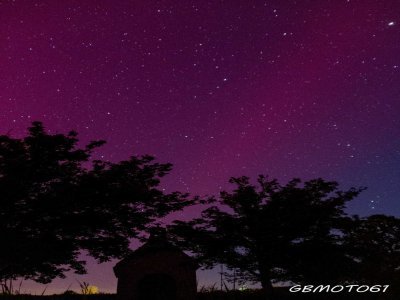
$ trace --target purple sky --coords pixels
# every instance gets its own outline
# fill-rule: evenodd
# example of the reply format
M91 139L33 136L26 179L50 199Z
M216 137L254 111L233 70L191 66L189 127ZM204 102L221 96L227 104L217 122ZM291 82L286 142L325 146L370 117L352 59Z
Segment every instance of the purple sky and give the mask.
M349 211L361 214L384 213L400 216L400 1L326 1L322 0L308 1L176 1L17 1L0 1L0 132L18 136L24 135L31 121L40 119L51 132L66 132L71 129L77 130L83 143L95 139L106 139L109 143L97 153L107 160L118 161L132 154L154 154L160 161L174 163L174 170L163 183L168 190L187 191L194 194L214 194L226 186L230 176L268 174L283 181L293 177L309 178L321 177L340 181L343 188L351 186L367 186L368 190L354 202ZM104 291L115 291L115 281L111 268L114 263L98 266L89 262L89 275L84 278ZM48 292L63 291L71 284L76 288L75 275L49 285ZM200 273L200 284L217 281L213 273ZM42 292L42 286L26 284L25 290ZM185 217L196 214L190 210Z

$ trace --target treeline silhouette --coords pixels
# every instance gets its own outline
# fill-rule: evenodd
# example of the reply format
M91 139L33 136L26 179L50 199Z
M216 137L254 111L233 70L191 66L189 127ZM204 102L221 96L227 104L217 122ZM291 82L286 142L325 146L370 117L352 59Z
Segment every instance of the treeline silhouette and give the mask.
M86 273L85 262L78 258L83 250L100 262L122 257L129 253L129 240L150 229L160 218L191 205L206 204L201 217L186 222L176 221L167 227L168 238L178 246L191 252L203 267L211 268L220 263L227 267L226 278L237 283L243 282L260 283L266 296L270 298L274 296L273 282L291 282L299 284L390 284L393 288L400 285L400 220L394 216L374 215L363 217L346 214L346 205L360 194L365 188L339 189L338 183L320 178L303 182L299 179L294 179L283 185L265 176L259 176L254 185L248 177L230 178L234 190L206 199L179 192L167 193L160 187L160 179L171 171L172 165L155 162L152 156L131 156L127 160L115 163L93 158L94 151L103 145L105 141L94 141L83 147L78 147L77 133L73 131L66 134L48 134L41 122L33 122L26 137L16 139L5 134L0 137L0 280L4 286L7 281L18 278L31 279L45 284L57 277L63 278L66 271L72 270L79 274Z

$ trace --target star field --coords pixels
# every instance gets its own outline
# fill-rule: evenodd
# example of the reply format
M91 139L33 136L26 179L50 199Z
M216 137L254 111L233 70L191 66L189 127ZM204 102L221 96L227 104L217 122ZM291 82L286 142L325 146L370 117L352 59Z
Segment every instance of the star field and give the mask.
M105 139L109 143L96 154L103 159L117 161L134 154L154 154L160 161L174 163L174 170L164 181L165 189L185 191L198 195L213 194L230 186L226 183L231 176L267 174L284 181L296 176L305 179L320 177L339 181L343 187L364 186L369 187L350 207L349 212L361 214L382 213L400 215L400 3L395 1L102 1L0 1L0 17L2 21L0 59L0 132L20 137L32 121L41 120L50 132L65 132L76 129L83 143L95 139ZM88 278L105 290L115 290L110 270L101 269L104 275L89 273ZM195 215L196 211L188 211L184 217ZM55 288L65 289L60 280ZM90 262L91 268L99 268Z

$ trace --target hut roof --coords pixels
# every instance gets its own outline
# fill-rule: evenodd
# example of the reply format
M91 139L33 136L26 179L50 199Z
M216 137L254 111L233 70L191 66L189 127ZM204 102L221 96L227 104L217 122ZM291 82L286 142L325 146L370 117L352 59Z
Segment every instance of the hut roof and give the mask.
M114 270L118 272L120 268L127 264L130 264L139 259L156 254L162 252L168 252L178 254L182 259L186 260L196 269L199 267L194 258L190 257L179 248L171 243L167 238L166 231L161 228L155 228L151 233L149 238L146 243L130 254L115 265Z

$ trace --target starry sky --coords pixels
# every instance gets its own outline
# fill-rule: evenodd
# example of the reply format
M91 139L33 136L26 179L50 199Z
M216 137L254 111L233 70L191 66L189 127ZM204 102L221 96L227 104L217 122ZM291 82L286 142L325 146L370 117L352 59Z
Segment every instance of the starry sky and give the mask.
M229 187L227 180L232 176L267 174L284 182L293 177L308 179L318 177L340 181L341 187L364 186L369 187L349 208L349 212L364 215L375 213L400 215L400 1L341 0L289 1L234 0L136 1L121 0L53 1L0 1L0 132L22 137L33 120L43 121L50 133L78 130L82 144L95 139L105 139L109 143L95 154L106 160L119 161L133 154L153 154L161 161L174 163L174 169L163 182L165 189L186 191L196 195L214 194ZM72 275L65 280L57 280L47 288L49 292L65 291L70 284L77 288L76 278L82 278L98 286L103 291L115 291L116 283L111 268L115 262L98 266L89 258L89 274L84 277ZM200 285L216 281L212 272L199 273ZM27 283L25 291L42 291L43 286ZM184 217L192 217L197 211L186 211Z

